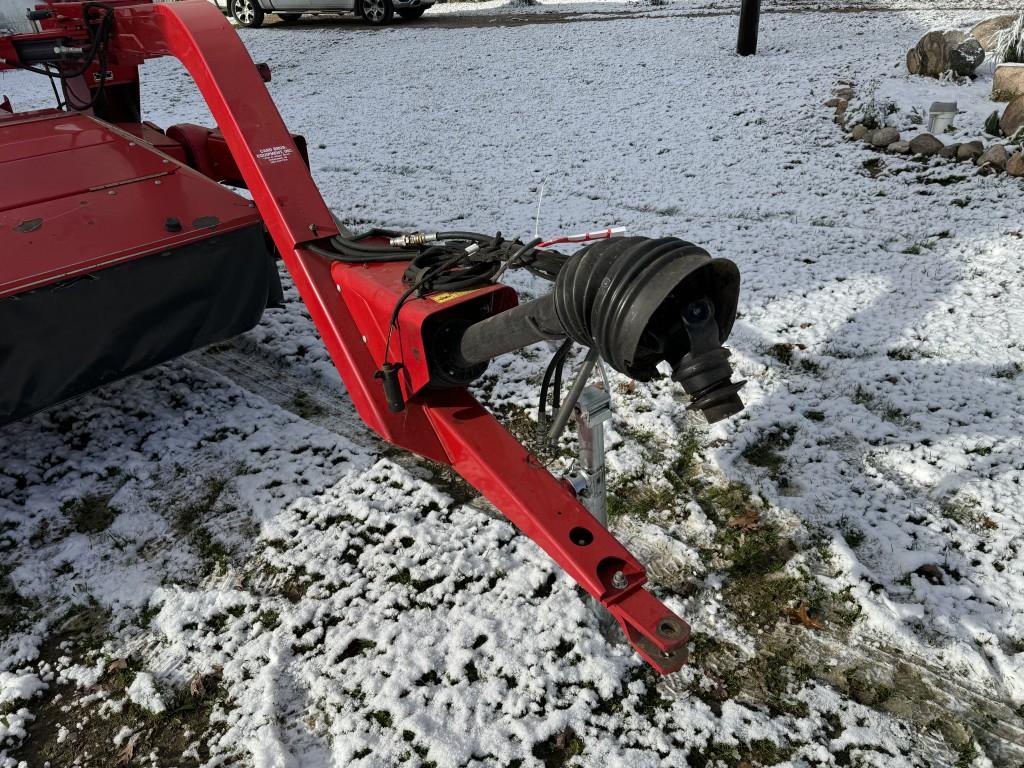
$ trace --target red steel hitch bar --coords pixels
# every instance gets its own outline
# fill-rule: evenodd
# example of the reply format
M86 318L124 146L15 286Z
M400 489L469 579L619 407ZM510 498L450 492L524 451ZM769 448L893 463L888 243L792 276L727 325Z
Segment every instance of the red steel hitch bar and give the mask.
M0 36L0 69L28 69L60 77L66 106L17 114L6 100L0 114L0 326L5 303L81 275L111 275L128 264L164 256L171 245L217 243L253 224L251 204L214 182L225 181L249 189L261 222L289 272L363 421L386 441L456 470L614 616L638 653L661 674L676 671L686 662L689 626L645 589L646 569L583 506L569 485L554 476L471 395L465 384L482 370L438 386L442 358L455 361L446 370L471 369L499 353L544 338L571 338L599 350L611 366L641 380L653 376L653 358L641 364L638 349L650 335L654 317L667 328L658 356L675 365L674 377L712 421L741 409L722 347L735 315L738 275L732 265L680 240L632 238L588 246L559 273L552 298L520 305L512 288L488 280L460 290L415 292L406 273L417 251L389 259L332 258L331 243L348 236L325 204L307 169L304 143L287 130L264 84L270 72L256 65L223 15L206 0L151 4L143 0L107 0L103 3L55 2L38 5L30 15L36 31ZM217 124L215 132L190 125L162 131L138 115L139 67L147 58L175 56L193 77ZM647 307L643 327L627 336L638 307ZM364 247L395 247L386 237L370 237ZM641 284L640 269L659 270L659 279ZM683 312L665 310L684 293ZM154 219L159 236L140 231ZM514 249L529 254L530 244L514 243ZM217 207L218 216L198 215Z

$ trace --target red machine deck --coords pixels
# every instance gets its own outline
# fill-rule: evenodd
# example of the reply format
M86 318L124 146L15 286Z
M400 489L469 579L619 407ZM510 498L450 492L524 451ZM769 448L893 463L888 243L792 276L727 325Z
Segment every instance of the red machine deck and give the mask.
M214 183L130 133L85 115L57 112L24 118L0 120L0 263L0 298L210 237L210 229L225 232L260 223L260 217L251 202Z

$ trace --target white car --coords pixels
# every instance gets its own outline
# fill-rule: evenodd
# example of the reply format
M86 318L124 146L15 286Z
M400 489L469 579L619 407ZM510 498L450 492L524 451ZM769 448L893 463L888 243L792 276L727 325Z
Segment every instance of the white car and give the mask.
M338 13L355 13L371 25L380 26L390 23L396 13L405 20L417 20L436 0L210 0L220 9L242 26L254 28L262 25L267 14L273 13L286 22L296 21L303 14Z

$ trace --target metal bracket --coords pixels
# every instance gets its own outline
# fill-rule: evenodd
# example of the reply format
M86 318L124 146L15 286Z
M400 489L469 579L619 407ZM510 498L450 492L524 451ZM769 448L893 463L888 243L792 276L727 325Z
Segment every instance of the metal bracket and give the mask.
M580 497L581 502L600 523L603 527L607 527L607 478L605 462L605 452L604 425L612 416L611 401L610 394L605 390L589 385L581 392L574 409L579 445L579 459L582 470L581 474L585 484Z

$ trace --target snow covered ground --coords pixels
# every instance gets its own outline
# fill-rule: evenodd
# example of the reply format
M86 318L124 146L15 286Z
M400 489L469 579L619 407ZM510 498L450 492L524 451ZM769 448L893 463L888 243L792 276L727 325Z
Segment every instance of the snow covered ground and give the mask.
M337 380L301 306L268 312L263 324L227 352L247 355L287 398L248 391L218 371L216 352L181 360L0 431L0 765L83 765L422 766L1012 765L1006 741L1024 742L1016 709L1024 704L1024 573L1019 552L1024 511L1024 350L1022 182L975 175L969 167L878 155L846 141L823 104L840 77L886 95L949 93L904 76L904 52L927 28L967 24L1014 3L871 2L848 11L845 3L777 3L763 18L759 56L735 57L735 4L684 1L610 19L492 28L303 26L240 31L255 60L272 64L270 89L288 125L307 136L315 176L330 206L354 226L451 227L530 234L542 186L541 232L625 224L631 233L684 236L737 263L743 274L742 312L730 343L746 386L744 415L710 431L686 416L672 386L635 387L615 378L617 414L611 448L614 530L649 567L657 594L694 625L693 665L668 680L656 681L625 646L607 643L576 589L529 541L470 501L464 485L392 453L349 418L340 392L336 419L321 402ZM146 116L161 124L208 119L189 80L173 62L144 67ZM530 410L546 349L504 359L478 389L481 398L514 419ZM19 107L44 106L48 89L27 76L6 74L0 84ZM986 83L962 91L975 104Z

